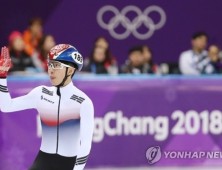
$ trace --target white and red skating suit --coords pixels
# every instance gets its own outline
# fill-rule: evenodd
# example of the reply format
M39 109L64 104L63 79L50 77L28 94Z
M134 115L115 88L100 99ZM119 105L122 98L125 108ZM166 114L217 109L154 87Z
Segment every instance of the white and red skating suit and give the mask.
M64 87L60 87L59 93L56 87L39 86L35 88L29 93L27 95L12 99L8 91L6 78L0 78L0 94L1 112L11 112L34 108L35 110L36 108L40 116L42 128L42 140L40 150L46 153L58 154L66 157L70 157L77 156L76 165L74 170L82 170L86 163L91 147L93 133L94 123L94 111L93 104L89 97L84 93L73 85L72 81Z

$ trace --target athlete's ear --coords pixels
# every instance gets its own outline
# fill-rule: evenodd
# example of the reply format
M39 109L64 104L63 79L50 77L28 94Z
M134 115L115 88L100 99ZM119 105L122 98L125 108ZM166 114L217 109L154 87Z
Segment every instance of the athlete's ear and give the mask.
M74 73L75 69L76 68L70 67L68 70L68 75L70 75L70 76Z

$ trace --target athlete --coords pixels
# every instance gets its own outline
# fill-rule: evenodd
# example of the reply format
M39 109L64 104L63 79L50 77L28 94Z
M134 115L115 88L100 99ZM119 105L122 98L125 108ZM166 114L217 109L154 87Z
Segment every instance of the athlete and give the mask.
M31 92L24 96L12 99L8 91L6 78L8 70L11 64L11 61L7 47L3 47L1 51L0 64L0 104L2 112L11 112L34 108L37 110L40 116L42 128L42 140L39 152L33 164L28 170L83 170L87 160L91 147L94 123L94 110L93 103L87 95L73 85L72 78L76 70L80 71L83 64L83 59L80 53L73 46L66 44L59 44L50 50L48 57L48 73L50 77L50 81L53 87L41 86L34 88Z

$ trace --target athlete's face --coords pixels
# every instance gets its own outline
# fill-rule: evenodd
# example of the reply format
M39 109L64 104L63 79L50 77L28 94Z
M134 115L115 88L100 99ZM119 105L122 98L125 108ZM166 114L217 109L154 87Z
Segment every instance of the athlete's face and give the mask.
M63 69L54 69L49 67L48 69L48 73L50 78L50 81L53 86L56 86L60 84L63 80L65 76L66 68L66 67L61 68ZM71 75L74 73L74 68L68 68L68 70L67 75ZM64 86L70 82L71 80L71 76L69 76L66 82L65 82Z

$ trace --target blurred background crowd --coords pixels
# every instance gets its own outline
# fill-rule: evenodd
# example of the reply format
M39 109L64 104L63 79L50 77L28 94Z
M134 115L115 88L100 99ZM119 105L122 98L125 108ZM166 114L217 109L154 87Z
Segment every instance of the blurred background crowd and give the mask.
M219 46L214 44L208 46L208 36L206 32L198 31L190 36L191 41L186 43L191 43L190 49L186 51L181 51L181 55L178 58L178 63L160 63L158 66L155 62L155 52L146 44L135 44L135 46L129 47L129 51L126 51L125 63L120 65L118 61L118 56L113 56L112 52L109 47L113 45L109 43L106 37L102 36L97 37L92 45L92 50L88 52L88 56L84 56L84 67L81 73L104 74L129 74L127 73L136 74L180 74L189 75L212 74L222 74L222 54ZM47 34L43 34L43 22L41 18L35 17L36 18L31 18L27 24L27 29L22 32L15 30L8 35L8 44L12 61L12 65L10 71L12 73L27 71L42 72L47 72L47 54L52 47L56 45L56 41L53 35Z
M10 93L13 97L24 95L34 88L39 85L50 85L47 74L47 55L50 49L57 44L67 43L76 47L84 58L84 67L75 78L75 86L85 92L92 100L95 107L95 139L87 166L92 167L119 167L127 167L126 169L138 169L142 166L153 168L147 164L146 151L150 146L160 146L162 151L217 151L222 152L222 106L220 102L222 98L222 92L220 75L222 71L222 43L221 30L222 0L216 0L158 1L154 0L126 1L115 0L109 1L97 1L83 0L79 1L61 0L44 0L32 1L26 0L20 1L13 0L9 1L0 1L1 12L0 19L0 47L5 45L9 47L12 61L10 74L15 76L10 77L8 82ZM25 117L21 114L0 114L0 160L0 169L4 169L2 163L7 166L6 170L15 169L26 169L33 161L39 148L41 131L41 123L38 118L35 110L26 110ZM162 170L165 167L177 166L192 170L199 166L214 169L210 167L222 166L221 159L161 159L160 161L153 166ZM182 122L181 126L176 134L177 125ZM122 75L120 76L108 76L109 75ZM183 141L192 141L188 143Z

